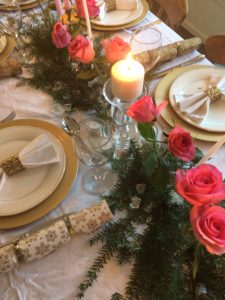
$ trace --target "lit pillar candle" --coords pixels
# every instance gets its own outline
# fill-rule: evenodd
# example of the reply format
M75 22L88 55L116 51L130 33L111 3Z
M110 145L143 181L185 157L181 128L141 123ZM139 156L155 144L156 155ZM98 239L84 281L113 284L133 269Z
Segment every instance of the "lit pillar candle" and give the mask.
M55 0L55 4L58 16L59 18L63 13L62 7L61 0Z
M117 62L113 66L111 72L111 86L112 94L117 98L123 101L131 102L136 99L141 95L143 89L144 77L145 72L144 71L144 67L137 61L130 59L126 59Z

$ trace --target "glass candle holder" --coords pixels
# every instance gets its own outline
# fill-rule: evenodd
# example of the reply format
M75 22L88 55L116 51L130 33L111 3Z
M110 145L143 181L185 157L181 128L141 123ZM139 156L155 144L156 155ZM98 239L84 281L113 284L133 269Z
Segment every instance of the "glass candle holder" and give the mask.
M113 95L111 84L111 79L108 79L105 83L103 89L103 95L105 99L111 106L111 111L112 117L116 124L116 128L114 136L115 142L115 148L114 157L119 159L128 148L131 139L136 139L137 141L140 137L136 126L136 122L133 119L126 115L126 112L130 105L137 100L137 98L133 99L129 101L125 101L118 98ZM138 96L138 99L144 96L148 94L148 87L146 83L143 84L141 95Z

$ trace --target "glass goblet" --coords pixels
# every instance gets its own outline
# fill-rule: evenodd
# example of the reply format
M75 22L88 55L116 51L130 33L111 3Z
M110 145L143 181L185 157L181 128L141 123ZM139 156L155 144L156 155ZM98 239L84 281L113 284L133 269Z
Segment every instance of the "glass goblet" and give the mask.
M160 56L160 49L162 45L162 39L161 32L158 30L149 25L147 25L139 28L134 31L131 37L130 43L131 49L133 54L140 58L140 59L146 70L151 70L156 65L159 60ZM148 55L142 52L145 52L148 51ZM141 52L142 54L140 55Z
M105 166L112 159L115 147L111 128L106 122L97 118L83 119L79 124L79 131L74 135L75 143L75 148L78 156L81 162L92 169L85 173L82 179L83 188L89 193L94 194L100 194L104 193L109 190L113 185L115 181L115 174L111 171L109 167Z

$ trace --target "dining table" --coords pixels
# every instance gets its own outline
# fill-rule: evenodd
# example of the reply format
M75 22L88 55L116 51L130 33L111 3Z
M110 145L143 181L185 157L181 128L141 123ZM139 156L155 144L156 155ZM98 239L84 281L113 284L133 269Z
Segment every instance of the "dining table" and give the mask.
M21 264L14 270L4 274L0 274L0 299L9 300L70 300L74 299L78 291L78 286L85 278L85 276L98 252L101 246L100 244L89 246L88 242L92 234L75 234L71 240L56 251L40 259L33 261ZM49 122L58 126L62 126L60 116L56 114L55 104L52 97L43 92L28 85L18 84L18 80L12 77L0 79L0 107L10 106L16 113L16 120L25 119L35 119ZM69 213L82 210L99 201L99 195L93 195L86 193L82 186L82 176L87 171L88 167L79 162L78 171L77 175L69 191L65 197L54 209L39 219L31 223L19 227L0 230L0 243L5 243L13 239L39 227L49 221ZM110 299L111 295L117 291L123 294L132 267L132 263L121 266L117 262L115 257L108 262L91 288L86 291L84 300L103 300ZM162 44L166 45L182 40L182 38L162 21L152 25L162 33ZM119 36L129 42L131 35L133 29L158 19L154 14L149 11L144 19L133 27L111 32L115 36ZM200 53L196 50L179 57L177 57L158 67L159 71L175 66L192 58ZM225 156L224 145L213 156L211 163L218 167L225 176ZM198 147L205 153L212 147L215 142L205 141L194 139L194 143ZM149 84L150 94L154 95L155 90L162 78L155 78ZM162 134L163 130L168 126L162 119L158 125L158 134ZM74 117L79 121L85 117L85 113L75 112ZM204 58L201 62L195 64L212 66L211 62Z

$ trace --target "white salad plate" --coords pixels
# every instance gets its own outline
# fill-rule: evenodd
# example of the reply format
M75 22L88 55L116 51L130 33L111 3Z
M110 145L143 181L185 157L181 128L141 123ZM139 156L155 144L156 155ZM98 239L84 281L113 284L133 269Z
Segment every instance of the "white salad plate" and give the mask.
M203 130L215 132L225 132L225 100L220 99L210 104L209 112L202 122L198 123L191 119L189 115L185 113L180 111L179 105L176 101L175 96L177 94L192 94L201 92L206 91L209 87L209 83L212 75L221 76L221 79L225 74L225 69L212 67L195 69L186 72L176 78L172 84L169 91L169 98L170 104L173 109L180 118L186 122L194 126Z
M28 210L32 208L45 200L48 196L52 194L59 184L64 174L66 165L66 157L61 143L50 133L44 129L30 126L12 126L0 130L0 161L17 154L26 144L30 142L38 136L44 133L48 135L56 150L59 157L59 162L57 163L30 169L26 169L10 177L8 177L0 192L0 216L8 216L17 214Z

